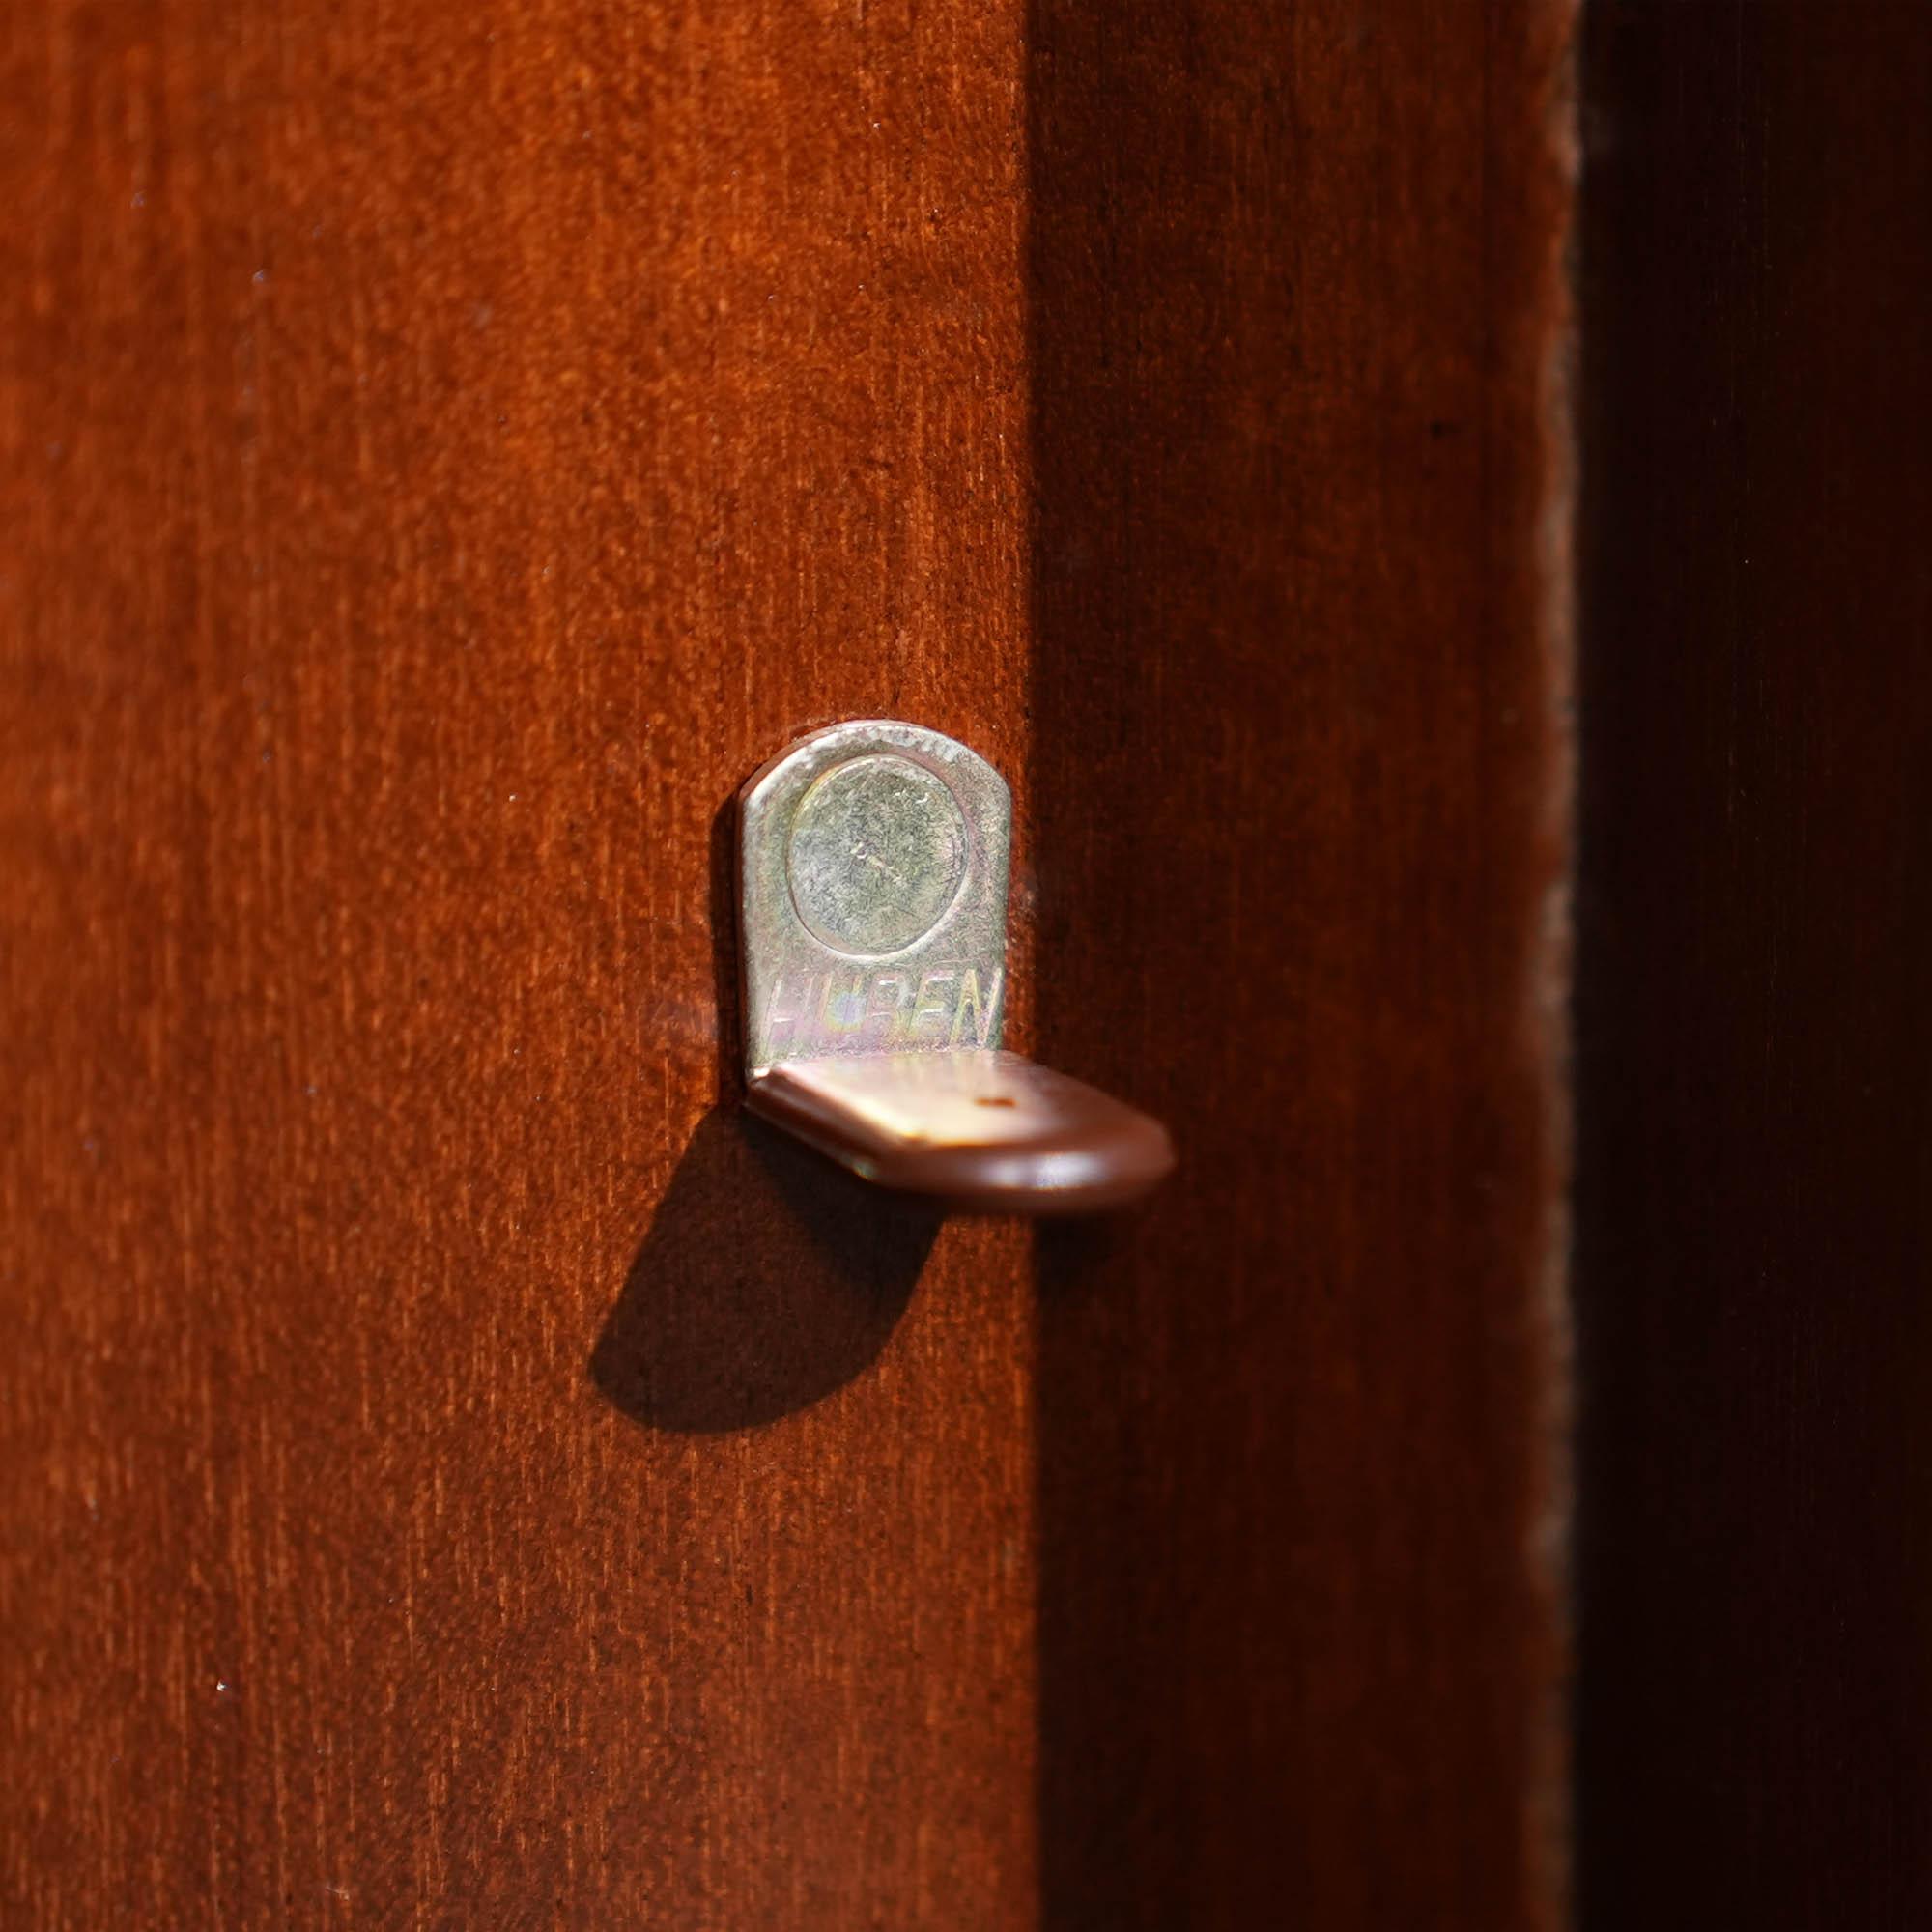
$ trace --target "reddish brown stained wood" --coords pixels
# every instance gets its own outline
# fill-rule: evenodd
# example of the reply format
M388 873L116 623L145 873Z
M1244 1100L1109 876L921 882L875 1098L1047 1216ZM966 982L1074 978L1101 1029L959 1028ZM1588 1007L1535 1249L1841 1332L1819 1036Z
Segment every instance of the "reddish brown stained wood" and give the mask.
M1037 533L1034 804L1039 895L1038 1056L1170 1121L1183 1167L1130 1231L1044 1237L1039 1366L1043 1888L1053 1926L1535 1927L1557 1923L1563 1857L1557 1551L1561 1474L1559 941L1566 790L1561 262L1568 202L1567 7L1285 8L1037 0L1031 256Z
M715 1926L1548 1925L1555 1907L1552 1232L1560 1173L1548 923L1563 848L1558 419L1566 8L1004 4L313 4L58 0L0 27L0 438L6 1080L0 1900L28 1924ZM721 1109L712 814L759 758L817 722L905 714L974 743L1016 787L1013 1044L1172 1119L1186 1164L1144 1219L1029 1250L1016 1230L894 1211Z
M1024 1922L1034 1895L1029 1273L1015 1230L878 1221L819 1174L717 1122L709 842L712 813L773 748L841 712L905 713L970 740L1025 785L1018 15L983 6L63 3L10 11L5 28L5 971L7 1122L0 1917L19 1925L940 1925Z

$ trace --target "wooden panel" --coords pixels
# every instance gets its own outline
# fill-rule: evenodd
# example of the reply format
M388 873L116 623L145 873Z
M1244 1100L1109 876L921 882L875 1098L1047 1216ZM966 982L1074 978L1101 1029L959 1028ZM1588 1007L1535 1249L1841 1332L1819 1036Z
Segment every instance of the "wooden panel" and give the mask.
M1927 774L1932 768L1932 353L1925 296L1932 283L1932 15L1916 4L1815 8L1737 0L1695 8L1599 6L1588 53L1593 187L1586 235L1586 644L1578 1243L1586 1391L1581 1559L1580 1846L1585 1926L1921 1927L1932 1920L1932 1045Z
M717 1113L710 838L720 801L788 734L844 712L901 711L966 737L1025 781L1020 47L1013 7L328 1L56 0L5 16L5 1197L0 1917L21 1925L951 1926L1023 1922L1034 1895L1029 1271L1014 1229L893 1222Z
M1032 257L1037 521L1035 772L1042 1057L1164 1112L1181 1142L1183 1176L1130 1230L1053 1236L1044 1251L1039 1368L1043 1889L1053 1926L1523 1927L1556 1922L1562 1852L1555 1548L1560 1478L1560 896L1565 805L1560 261L1567 204L1566 8L1038 4L1036 8Z
M1557 1525L1560 895L1565 804L1559 375L1568 8L1138 5L901 4L56 0L3 29L5 651L6 1361L0 1899L29 1922L729 1926L1548 1925L1560 1893ZM1015 1043L1167 1112L1189 1164L1143 1218L1029 1247L1017 1231L889 1212L735 1119L713 811L752 763L799 728L876 709L969 738L1016 781Z

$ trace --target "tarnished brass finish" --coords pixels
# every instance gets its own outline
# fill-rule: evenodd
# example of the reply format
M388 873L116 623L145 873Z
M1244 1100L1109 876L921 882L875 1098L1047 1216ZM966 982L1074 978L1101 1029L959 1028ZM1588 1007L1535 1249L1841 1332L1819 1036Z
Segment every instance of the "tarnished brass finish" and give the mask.
M882 1184L1025 1213L1069 1212L1116 1205L1149 1188L1173 1167L1172 1143L1159 1123L1089 1087L1000 1050L1011 804L1005 781L991 765L957 741L902 722L859 720L804 737L752 778L741 796L741 919L749 1105L858 1173Z

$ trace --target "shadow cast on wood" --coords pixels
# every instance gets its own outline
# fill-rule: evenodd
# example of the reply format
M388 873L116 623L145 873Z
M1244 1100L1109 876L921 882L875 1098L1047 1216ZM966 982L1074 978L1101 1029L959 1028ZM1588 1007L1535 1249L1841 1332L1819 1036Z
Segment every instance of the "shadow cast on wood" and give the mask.
M618 1410L648 1427L677 1433L721 1433L760 1427L808 1407L849 1383L877 1358L907 1305L942 1219L941 1210L868 1186L733 1108L720 1105L701 1121L672 1178L590 1359L591 1378Z

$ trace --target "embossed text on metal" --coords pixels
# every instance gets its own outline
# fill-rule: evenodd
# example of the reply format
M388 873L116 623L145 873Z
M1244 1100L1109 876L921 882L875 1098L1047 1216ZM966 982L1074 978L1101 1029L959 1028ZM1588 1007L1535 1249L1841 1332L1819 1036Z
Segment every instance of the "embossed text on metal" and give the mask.
M996 1047L1001 1032L1010 807L1006 782L989 763L956 741L907 724L866 720L834 726L802 740L753 778L742 795L742 933L748 1068L753 1073L790 1058Z
M1066 1212L1114 1206L1146 1191L1173 1166L1173 1149L1160 1123L1090 1087L1001 1050L1011 802L1001 775L970 749L934 731L894 721L854 721L804 737L754 776L740 795L741 915L748 1105L858 1174L881 1184L1018 1212Z

